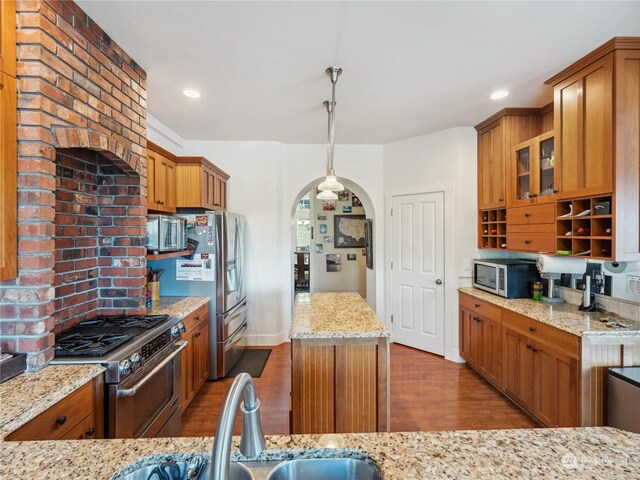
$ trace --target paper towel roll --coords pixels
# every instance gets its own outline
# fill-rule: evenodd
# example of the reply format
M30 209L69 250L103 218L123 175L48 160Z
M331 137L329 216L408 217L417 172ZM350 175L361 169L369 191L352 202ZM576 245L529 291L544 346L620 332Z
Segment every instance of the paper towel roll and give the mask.
M577 274L584 274L586 271L586 260L582 259L570 258L544 255L540 254L537 258L537 267L540 273L554 273Z

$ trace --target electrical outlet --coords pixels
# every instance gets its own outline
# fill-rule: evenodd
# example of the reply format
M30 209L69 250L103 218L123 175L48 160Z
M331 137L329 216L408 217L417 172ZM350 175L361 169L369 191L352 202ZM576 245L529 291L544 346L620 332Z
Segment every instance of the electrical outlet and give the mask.
M626 289L628 293L639 293L640 295L640 275L627 275L627 284Z
M471 260L467 259L464 259L463 262L463 271L466 272L470 272L471 266Z

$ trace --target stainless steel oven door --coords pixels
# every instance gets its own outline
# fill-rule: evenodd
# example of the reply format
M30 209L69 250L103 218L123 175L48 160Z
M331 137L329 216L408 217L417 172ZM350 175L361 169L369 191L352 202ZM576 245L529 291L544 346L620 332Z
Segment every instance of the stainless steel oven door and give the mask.
M180 415L179 411L180 401L181 375L181 351L187 346L187 342L179 341L156 361L145 365L142 369L130 378L119 384L109 386L109 427L108 434L109 438L128 438L155 437L160 434L174 436L180 435Z

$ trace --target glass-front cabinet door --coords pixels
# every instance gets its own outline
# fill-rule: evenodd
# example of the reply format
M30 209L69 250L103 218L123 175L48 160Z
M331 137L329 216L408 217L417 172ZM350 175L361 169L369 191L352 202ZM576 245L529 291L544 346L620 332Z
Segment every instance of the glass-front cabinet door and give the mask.
M530 198L531 182L531 148L530 144L516 150L516 191L515 200L522 200Z
M538 194L542 197L557 193L556 187L554 181L555 164L554 145L554 139L553 132L548 133L537 137L537 149L538 153L537 157L538 165Z
M555 179L554 131L551 131L533 138L516 146L513 152L512 162L510 166L510 182L509 189L510 201L509 205L526 205L534 203L551 201L557 192Z

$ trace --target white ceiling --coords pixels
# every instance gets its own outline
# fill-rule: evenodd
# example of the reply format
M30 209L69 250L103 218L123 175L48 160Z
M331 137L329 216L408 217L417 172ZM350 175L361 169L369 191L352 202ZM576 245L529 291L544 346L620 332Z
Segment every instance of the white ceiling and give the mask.
M451 127L474 125L504 107L540 106L552 99L550 88L543 85L544 80L614 36L640 36L640 2L401 2L353 1L349 2L137 1L78 0L79 5L148 72L148 112L187 140L271 140L286 143L325 143L327 117L322 102L330 97L330 83L323 70L333 64L345 70L337 85L336 143L382 144ZM504 100L490 101L488 95L499 87L512 93ZM197 101L181 95L186 87L198 90L203 96Z

